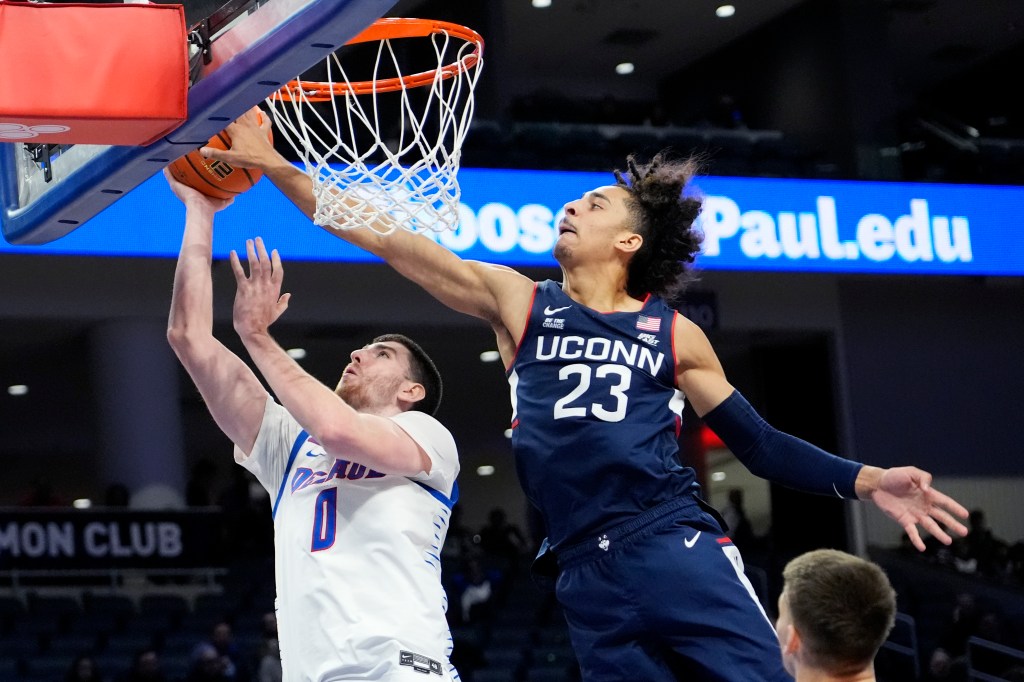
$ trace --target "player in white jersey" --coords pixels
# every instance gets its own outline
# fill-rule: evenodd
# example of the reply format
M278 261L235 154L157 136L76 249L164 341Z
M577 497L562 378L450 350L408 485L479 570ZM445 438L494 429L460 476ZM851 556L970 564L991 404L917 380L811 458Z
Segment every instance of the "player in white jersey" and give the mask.
M452 643L445 617L447 602L440 580L440 552L457 492L458 457L452 434L431 416L440 401L441 385L436 368L419 346L402 335L384 335L353 354L334 392L304 371L272 338L267 329L287 309L289 294L280 295L283 271L277 251L268 254L260 239L247 241L248 276L234 252L231 261L238 287L234 307L234 326L253 361L281 404L277 404L247 365L212 336L212 238L214 214L231 203L207 197L167 177L173 191L186 205L185 231L176 271L168 332L170 343L197 386L217 424L235 444L235 461L249 470L270 493L275 530L277 609L284 679L289 682L352 680L458 680L458 675L448 660Z

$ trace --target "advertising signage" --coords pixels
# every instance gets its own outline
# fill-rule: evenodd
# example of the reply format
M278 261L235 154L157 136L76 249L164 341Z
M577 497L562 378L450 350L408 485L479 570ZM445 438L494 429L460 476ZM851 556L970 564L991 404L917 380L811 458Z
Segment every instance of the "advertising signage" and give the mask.
M1024 211L1024 187L717 177L698 177L693 189L705 199L700 223L706 239L697 264L706 270L753 270L787 272L985 275L1024 275L1024 232L1018 224ZM555 266L551 253L563 205L592 189L614 182L610 173L463 168L459 175L463 194L458 228L431 236L463 257L516 266ZM159 174L83 226L49 245L15 246L0 241L0 253L176 257L182 229L183 209ZM375 258L315 228L265 179L216 217L215 256L223 259L231 249L243 250L245 238L260 235L287 260L373 262Z
M219 566L223 563L221 514L216 511L191 510L187 511L85 510L54 508L0 508L0 572L15 570L121 569L126 568L153 569L176 569Z

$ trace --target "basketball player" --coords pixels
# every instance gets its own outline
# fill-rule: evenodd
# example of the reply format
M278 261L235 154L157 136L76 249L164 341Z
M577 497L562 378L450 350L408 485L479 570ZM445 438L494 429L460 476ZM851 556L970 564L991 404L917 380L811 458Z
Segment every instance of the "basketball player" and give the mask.
M869 499L904 528L914 545L923 550L918 524L947 544L952 540L939 523L962 536L967 510L932 487L929 473L913 467L882 469L841 459L769 426L727 381L720 363L703 332L666 303L700 248L700 235L692 225L702 204L683 192L694 171L693 163L673 163L659 156L645 166L630 160L628 174L567 203L553 254L562 268L563 282L535 282L510 268L463 260L427 237L400 230L385 236L364 228L331 233L376 255L450 307L491 324L511 384L513 445L520 482L546 521L549 551L538 558L537 568L557 562L556 590L586 682L685 679L742 681L790 679L781 664L776 636L744 575L740 555L724 533L717 514L701 500L694 470L680 465L677 440L684 398L753 473L803 491L852 499ZM310 178L274 151L252 110L228 128L234 145L230 151L203 149L203 153L239 166L259 168L309 217L316 211Z
M798 682L875 682L874 658L895 622L896 596L887 576L876 564L836 550L826 549L806 553L789 562L783 572L784 588L778 602L779 617L776 625L785 667Z
M238 286L234 306L234 326L250 356L281 404L273 399L247 365L212 335L212 235L214 214L231 202L209 198L175 181L165 172L173 191L186 205L185 231L175 277L168 332L169 341L201 393L215 421L235 445L235 461L251 472L271 495L275 532L277 611L283 674L285 680L453 680L459 677L447 660L452 645L445 617L446 599L440 580L440 552L457 489L458 457L452 434L431 416L441 398L441 380L433 363L418 345L402 335L385 335L353 353L334 392L305 372L272 338L267 329L287 309L289 294L280 295L283 273L278 252L267 253L261 239L247 241L248 277L234 251L230 261Z

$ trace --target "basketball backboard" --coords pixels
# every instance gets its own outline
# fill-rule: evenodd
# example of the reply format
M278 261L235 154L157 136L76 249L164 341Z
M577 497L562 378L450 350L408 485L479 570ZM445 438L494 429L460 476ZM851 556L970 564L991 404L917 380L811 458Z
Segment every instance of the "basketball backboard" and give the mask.
M43 244L59 238L77 228L177 158L206 142L216 132L300 73L312 67L390 9L397 0L267 0L253 3L211 37L209 59L188 95L188 121L163 138L146 147L86 145L71 145L50 161L47 175L24 143L0 143L0 220L3 237L12 244Z

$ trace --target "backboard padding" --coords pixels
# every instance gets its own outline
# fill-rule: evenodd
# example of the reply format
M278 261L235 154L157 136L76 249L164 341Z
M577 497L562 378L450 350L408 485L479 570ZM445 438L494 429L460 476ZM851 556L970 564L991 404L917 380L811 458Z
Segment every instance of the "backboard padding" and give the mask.
M189 120L167 136L146 147L77 145L51 162L55 180L45 185L37 182L30 201L19 197L29 191L18 184L18 154L25 155L23 144L0 143L0 218L4 239L13 244L43 244L59 238L76 229L178 157L205 143L210 137L289 80L319 62L391 8L397 0L270 0L236 21L214 38L210 63L204 67L202 78L188 91ZM145 216L140 216L140 229L145 229Z

